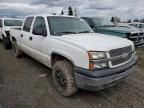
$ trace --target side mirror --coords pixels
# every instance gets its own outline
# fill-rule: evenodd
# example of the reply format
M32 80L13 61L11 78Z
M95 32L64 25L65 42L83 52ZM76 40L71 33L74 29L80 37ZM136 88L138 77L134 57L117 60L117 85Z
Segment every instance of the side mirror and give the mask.
M94 28L93 25L90 25L91 28Z
M97 29L92 25L89 26L95 31Z
M92 29L95 31L97 29L93 27Z

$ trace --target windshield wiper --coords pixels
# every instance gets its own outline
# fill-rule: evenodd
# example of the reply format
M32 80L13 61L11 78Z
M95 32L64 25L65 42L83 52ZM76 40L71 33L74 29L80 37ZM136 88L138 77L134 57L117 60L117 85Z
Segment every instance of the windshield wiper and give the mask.
M73 34L77 34L77 32L66 31L64 32L59 32L62 33Z
M65 31L63 32L56 32L55 35L59 35L60 37L60 35L69 34L77 34L77 32Z
M102 27L115 27L117 25L102 25L104 26L99 26Z
M131 28L128 26L119 26L119 25L116 27L120 27Z
M94 33L90 31L80 31L82 32L77 32L80 33Z

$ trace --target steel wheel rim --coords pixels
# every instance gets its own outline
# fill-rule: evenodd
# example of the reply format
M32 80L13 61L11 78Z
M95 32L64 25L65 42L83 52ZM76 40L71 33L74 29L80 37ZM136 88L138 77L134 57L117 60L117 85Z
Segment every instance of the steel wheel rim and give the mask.
M61 70L57 70L55 74L56 82L57 84L61 90L65 90L66 88L66 80L65 76L62 72Z

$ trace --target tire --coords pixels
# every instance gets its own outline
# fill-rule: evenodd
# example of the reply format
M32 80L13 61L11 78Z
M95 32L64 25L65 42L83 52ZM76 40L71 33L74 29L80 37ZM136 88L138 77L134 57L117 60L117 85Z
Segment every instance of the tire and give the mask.
M23 52L18 48L16 41L15 40L12 44L12 48L14 56L18 58L22 56Z
M74 94L78 91L78 89L75 83L74 75L73 72L74 74L74 69L72 65L67 61L65 60L61 60L63 61L57 61L54 65L52 72L52 75L53 83L56 89L62 96L66 96L66 97L70 96ZM61 85L60 82L63 82ZM63 77L60 77L61 76ZM58 78L59 77L61 78Z
M5 49L11 49L12 48L12 44L9 38L3 38L3 44Z

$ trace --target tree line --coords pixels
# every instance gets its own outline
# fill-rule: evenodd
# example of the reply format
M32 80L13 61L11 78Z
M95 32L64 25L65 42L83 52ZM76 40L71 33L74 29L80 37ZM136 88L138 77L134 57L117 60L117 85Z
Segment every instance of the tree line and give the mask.
M144 18L140 19L136 18L135 19L131 20L133 19L129 19L126 21L127 23L138 22L144 23ZM121 17L113 16L112 15L111 22L116 23L121 23L122 22L120 18ZM76 10L74 13L73 9L71 6L69 7L68 8L68 14L66 15L73 16L74 16L74 14L75 12L75 16L77 14ZM61 11L61 15L64 15L65 14L63 10Z
M74 14L72 7L70 6L68 9L68 14L69 16L73 16ZM61 11L61 15L64 15L65 14L63 10Z

